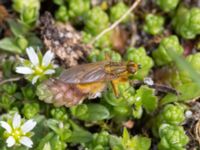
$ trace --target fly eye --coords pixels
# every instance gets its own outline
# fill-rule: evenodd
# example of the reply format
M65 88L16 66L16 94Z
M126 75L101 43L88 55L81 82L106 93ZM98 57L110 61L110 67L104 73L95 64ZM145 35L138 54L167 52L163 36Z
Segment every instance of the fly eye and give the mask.
M133 74L134 73L136 72L135 67L131 66L128 67L128 72Z

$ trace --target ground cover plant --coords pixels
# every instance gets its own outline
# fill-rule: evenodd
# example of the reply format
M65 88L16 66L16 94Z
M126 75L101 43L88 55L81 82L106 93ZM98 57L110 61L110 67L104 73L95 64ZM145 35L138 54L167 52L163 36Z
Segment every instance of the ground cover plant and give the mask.
M200 5L199 0L64 0L0 0L0 150L25 150L29 149L38 150L142 150L200 150L200 37Z

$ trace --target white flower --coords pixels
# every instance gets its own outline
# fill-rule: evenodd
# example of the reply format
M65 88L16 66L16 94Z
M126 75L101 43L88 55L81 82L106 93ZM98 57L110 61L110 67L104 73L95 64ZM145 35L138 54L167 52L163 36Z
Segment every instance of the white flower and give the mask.
M4 121L0 121L0 123L1 127L5 129L5 134L7 138L6 140L7 146L7 147L11 147L15 145L16 144L21 144L29 148L31 148L33 144L32 140L30 138L31 135L30 132L36 125L36 123L35 121L31 119L22 124L21 120L21 116L17 113L16 113L13 118L11 122L12 123L8 123Z
M20 66L16 67L16 72L25 75L27 79L32 81L32 84L34 84L39 80L37 79L42 78L46 75L50 75L55 73L55 67L56 69L57 65L53 64L52 60L54 59L54 52L53 54L50 50L46 52L44 56L41 55L40 50L37 54L35 51L32 47L30 47L26 49L26 52L28 56L29 60L27 60L21 59L21 64L22 62L23 66Z

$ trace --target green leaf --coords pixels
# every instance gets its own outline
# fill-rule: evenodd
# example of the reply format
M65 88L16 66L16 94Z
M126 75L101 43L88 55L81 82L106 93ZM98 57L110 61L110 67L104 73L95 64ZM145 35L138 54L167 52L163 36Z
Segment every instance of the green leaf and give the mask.
M149 138L140 136L135 136L131 139L131 143L133 144L130 144L134 146L130 148L132 149L130 150L149 150L151 145L151 140Z
M72 134L67 141L69 142L76 143L83 143L88 142L92 140L92 134L89 132L83 129L76 124L71 120L69 120L70 123L73 130Z
M164 105L169 103L178 101L178 96L174 94L170 93L167 94L167 95L163 97L160 101L160 105Z
M44 145L48 142L49 142L49 140L53 138L55 135L53 132L49 132L46 136L41 139L39 144L37 148L35 149L38 150L43 150Z
M126 128L124 128L123 133L122 143L124 144L128 142L130 139L129 133L128 132Z
M18 37L19 35L23 35L27 33L28 31L28 29L24 26L18 22L12 19L8 19L7 21L11 30L14 35L14 36Z
M100 104L87 104L87 112L82 115L75 116L82 120L89 121L96 121L106 119L110 117L110 114L107 108L104 106Z
M174 60L179 69L187 71L189 74L189 75L194 82L200 87L200 76L197 72L192 66L192 65L187 62L183 57L179 56L179 54L178 53L174 51L174 47L169 47L170 49L169 48L168 53L173 60Z
M141 86L139 90L137 90L137 92L135 96L137 101L137 99L140 99L142 100L142 104L145 109L148 113L153 111L157 108L158 104L158 100L156 96L154 94L154 89L152 89L146 86Z
M0 49L4 50L8 52L15 53L21 53L24 51L18 47L15 43L15 40L12 38L5 38L1 40L0 41Z
M58 128L59 121L58 121L54 119L50 119L48 120L47 121L47 126L51 129L56 133L59 134L59 126Z
M29 34L31 35L28 35L27 39L29 43L29 45L36 48L37 49L39 47L43 47L43 43L42 42L36 35L32 34Z
M121 138L114 135L109 135L109 144L112 149L113 150L115 150L115 148L118 150L124 150L123 147L122 143L121 142L122 139Z
M182 101L189 101L194 99L198 99L200 96L200 89L198 84L194 83L188 83L186 84L180 85L177 89L180 93L179 100Z

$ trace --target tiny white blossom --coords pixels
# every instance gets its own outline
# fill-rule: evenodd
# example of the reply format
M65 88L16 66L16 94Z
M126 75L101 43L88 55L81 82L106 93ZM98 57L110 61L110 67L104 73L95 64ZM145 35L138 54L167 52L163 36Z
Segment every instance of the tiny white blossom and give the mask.
M54 53L52 53L49 49L45 54L42 61L42 65L47 66L49 65L54 57Z
M41 55L40 50L37 54L35 51L32 47L30 47L26 49L26 52L28 56L29 60L21 59L20 60L23 65L24 66L20 66L16 67L16 72L22 74L24 74L28 80L32 81L32 84L35 84L38 80L38 79L42 78L43 79L46 75L50 75L55 73L55 68L59 67L53 63L54 55L54 53L49 50L45 53L43 57Z
M8 123L4 121L0 121L0 123L1 127L5 129L5 134L7 138L6 141L7 147L12 147L12 146L21 144L29 148L31 148L33 144L32 140L30 138L31 135L30 132L36 125L36 123L35 121L31 119L22 124L21 117L18 113L16 113L13 118L11 122Z
M16 72L22 74L32 74L33 72L34 71L30 68L28 67L18 66L20 67L16 67Z
M33 48L31 47L30 47L26 49L26 52L29 58L29 59L34 66L40 65L39 64L39 59L37 54Z

